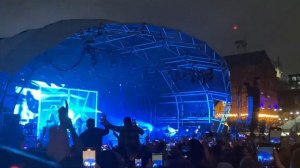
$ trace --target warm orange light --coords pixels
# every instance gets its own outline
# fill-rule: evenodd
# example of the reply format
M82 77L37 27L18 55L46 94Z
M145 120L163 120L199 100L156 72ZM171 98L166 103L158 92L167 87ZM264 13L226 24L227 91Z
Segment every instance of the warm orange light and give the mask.
M265 114L259 114L258 117L261 118L279 118L279 115L275 115Z

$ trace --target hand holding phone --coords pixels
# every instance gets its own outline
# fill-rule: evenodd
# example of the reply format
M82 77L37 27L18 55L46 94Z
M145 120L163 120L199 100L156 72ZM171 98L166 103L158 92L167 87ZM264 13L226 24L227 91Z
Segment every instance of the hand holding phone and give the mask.
M279 155L276 149L274 149L273 152L274 159L274 163L277 168L284 168L284 166L281 162L279 156Z
M280 146L281 140L281 135L282 131L281 128L275 127L271 127L269 131L269 143L270 143L276 146Z

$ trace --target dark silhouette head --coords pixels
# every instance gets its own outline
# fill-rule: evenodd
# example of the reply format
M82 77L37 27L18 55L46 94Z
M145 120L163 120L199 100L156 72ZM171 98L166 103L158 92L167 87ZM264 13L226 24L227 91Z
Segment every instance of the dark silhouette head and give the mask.
M204 150L203 145L200 143L201 142L195 139L190 139L192 140L189 140L188 144L190 151L189 150L190 154L190 157L192 162L196 162L201 161L204 159Z
M125 117L123 121L124 122L124 126L127 127L128 127L132 126L132 121L130 117Z
M255 160L250 156L247 156L243 158L240 162L240 167L245 168L254 168L258 167L258 166Z
M95 120L91 118L89 118L86 122L86 126L88 129L96 127L95 126Z

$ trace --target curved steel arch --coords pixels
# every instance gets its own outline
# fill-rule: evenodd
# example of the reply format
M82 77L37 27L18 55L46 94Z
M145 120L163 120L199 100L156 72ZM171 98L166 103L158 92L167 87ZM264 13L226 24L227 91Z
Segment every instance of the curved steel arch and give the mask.
M226 120L230 109L228 105L231 103L231 89L228 68L224 59L215 52L205 43L182 32L167 28L144 24L121 24L113 23L111 24L106 24L101 27L88 29L75 34L72 38L86 40L89 47L93 49L95 53L108 52L112 55L144 55L151 57L156 54L159 55L159 60L154 60L148 59L155 63L159 61L163 64L158 67L160 73L170 90L170 93L161 95L161 99L168 98L173 98L173 101L167 100L163 100L158 104L170 104L176 107L176 117L160 117L157 110L155 123L176 123L178 128L189 123L199 124L200 123L210 123L214 122L218 124L216 131L220 132L223 127L222 123ZM175 80L183 80L174 78L171 73L183 73L197 79L193 79L200 87L189 88L188 84L184 89L180 89ZM208 115L192 116L186 116L187 111L184 109L186 104L206 104L204 112ZM221 118L216 120L214 106L215 101L221 101L225 102L224 112ZM180 84L182 88L185 84ZM203 109L205 106L199 106Z

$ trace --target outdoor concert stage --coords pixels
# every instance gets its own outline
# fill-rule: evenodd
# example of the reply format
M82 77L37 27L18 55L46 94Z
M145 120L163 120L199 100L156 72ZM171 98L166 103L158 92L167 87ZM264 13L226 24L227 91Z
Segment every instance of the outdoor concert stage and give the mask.
M97 26L81 29L71 36L59 31L69 31L62 21L37 30L40 36L32 35L32 39L41 37L45 40L34 46L26 45L25 47L53 46L45 48L17 73L12 79L4 93L4 105L1 109L10 109L16 114L21 114L23 125L31 124L32 128L36 130L37 136L41 136L42 129L51 125L57 120L56 109L67 99L70 103L70 108L74 125L78 124L79 117L82 123L89 117L96 118L103 112L112 123L121 124L123 116L130 116L135 118L147 128L164 127L168 125L175 129L195 127L209 128L216 132L221 132L230 110L231 100L231 90L229 70L224 59L205 43L187 34L174 29L146 24L125 24L104 22ZM50 45L43 44L47 38L51 39L52 34L60 34L64 40ZM76 25L75 21L70 25ZM52 119L49 117L53 113Z

